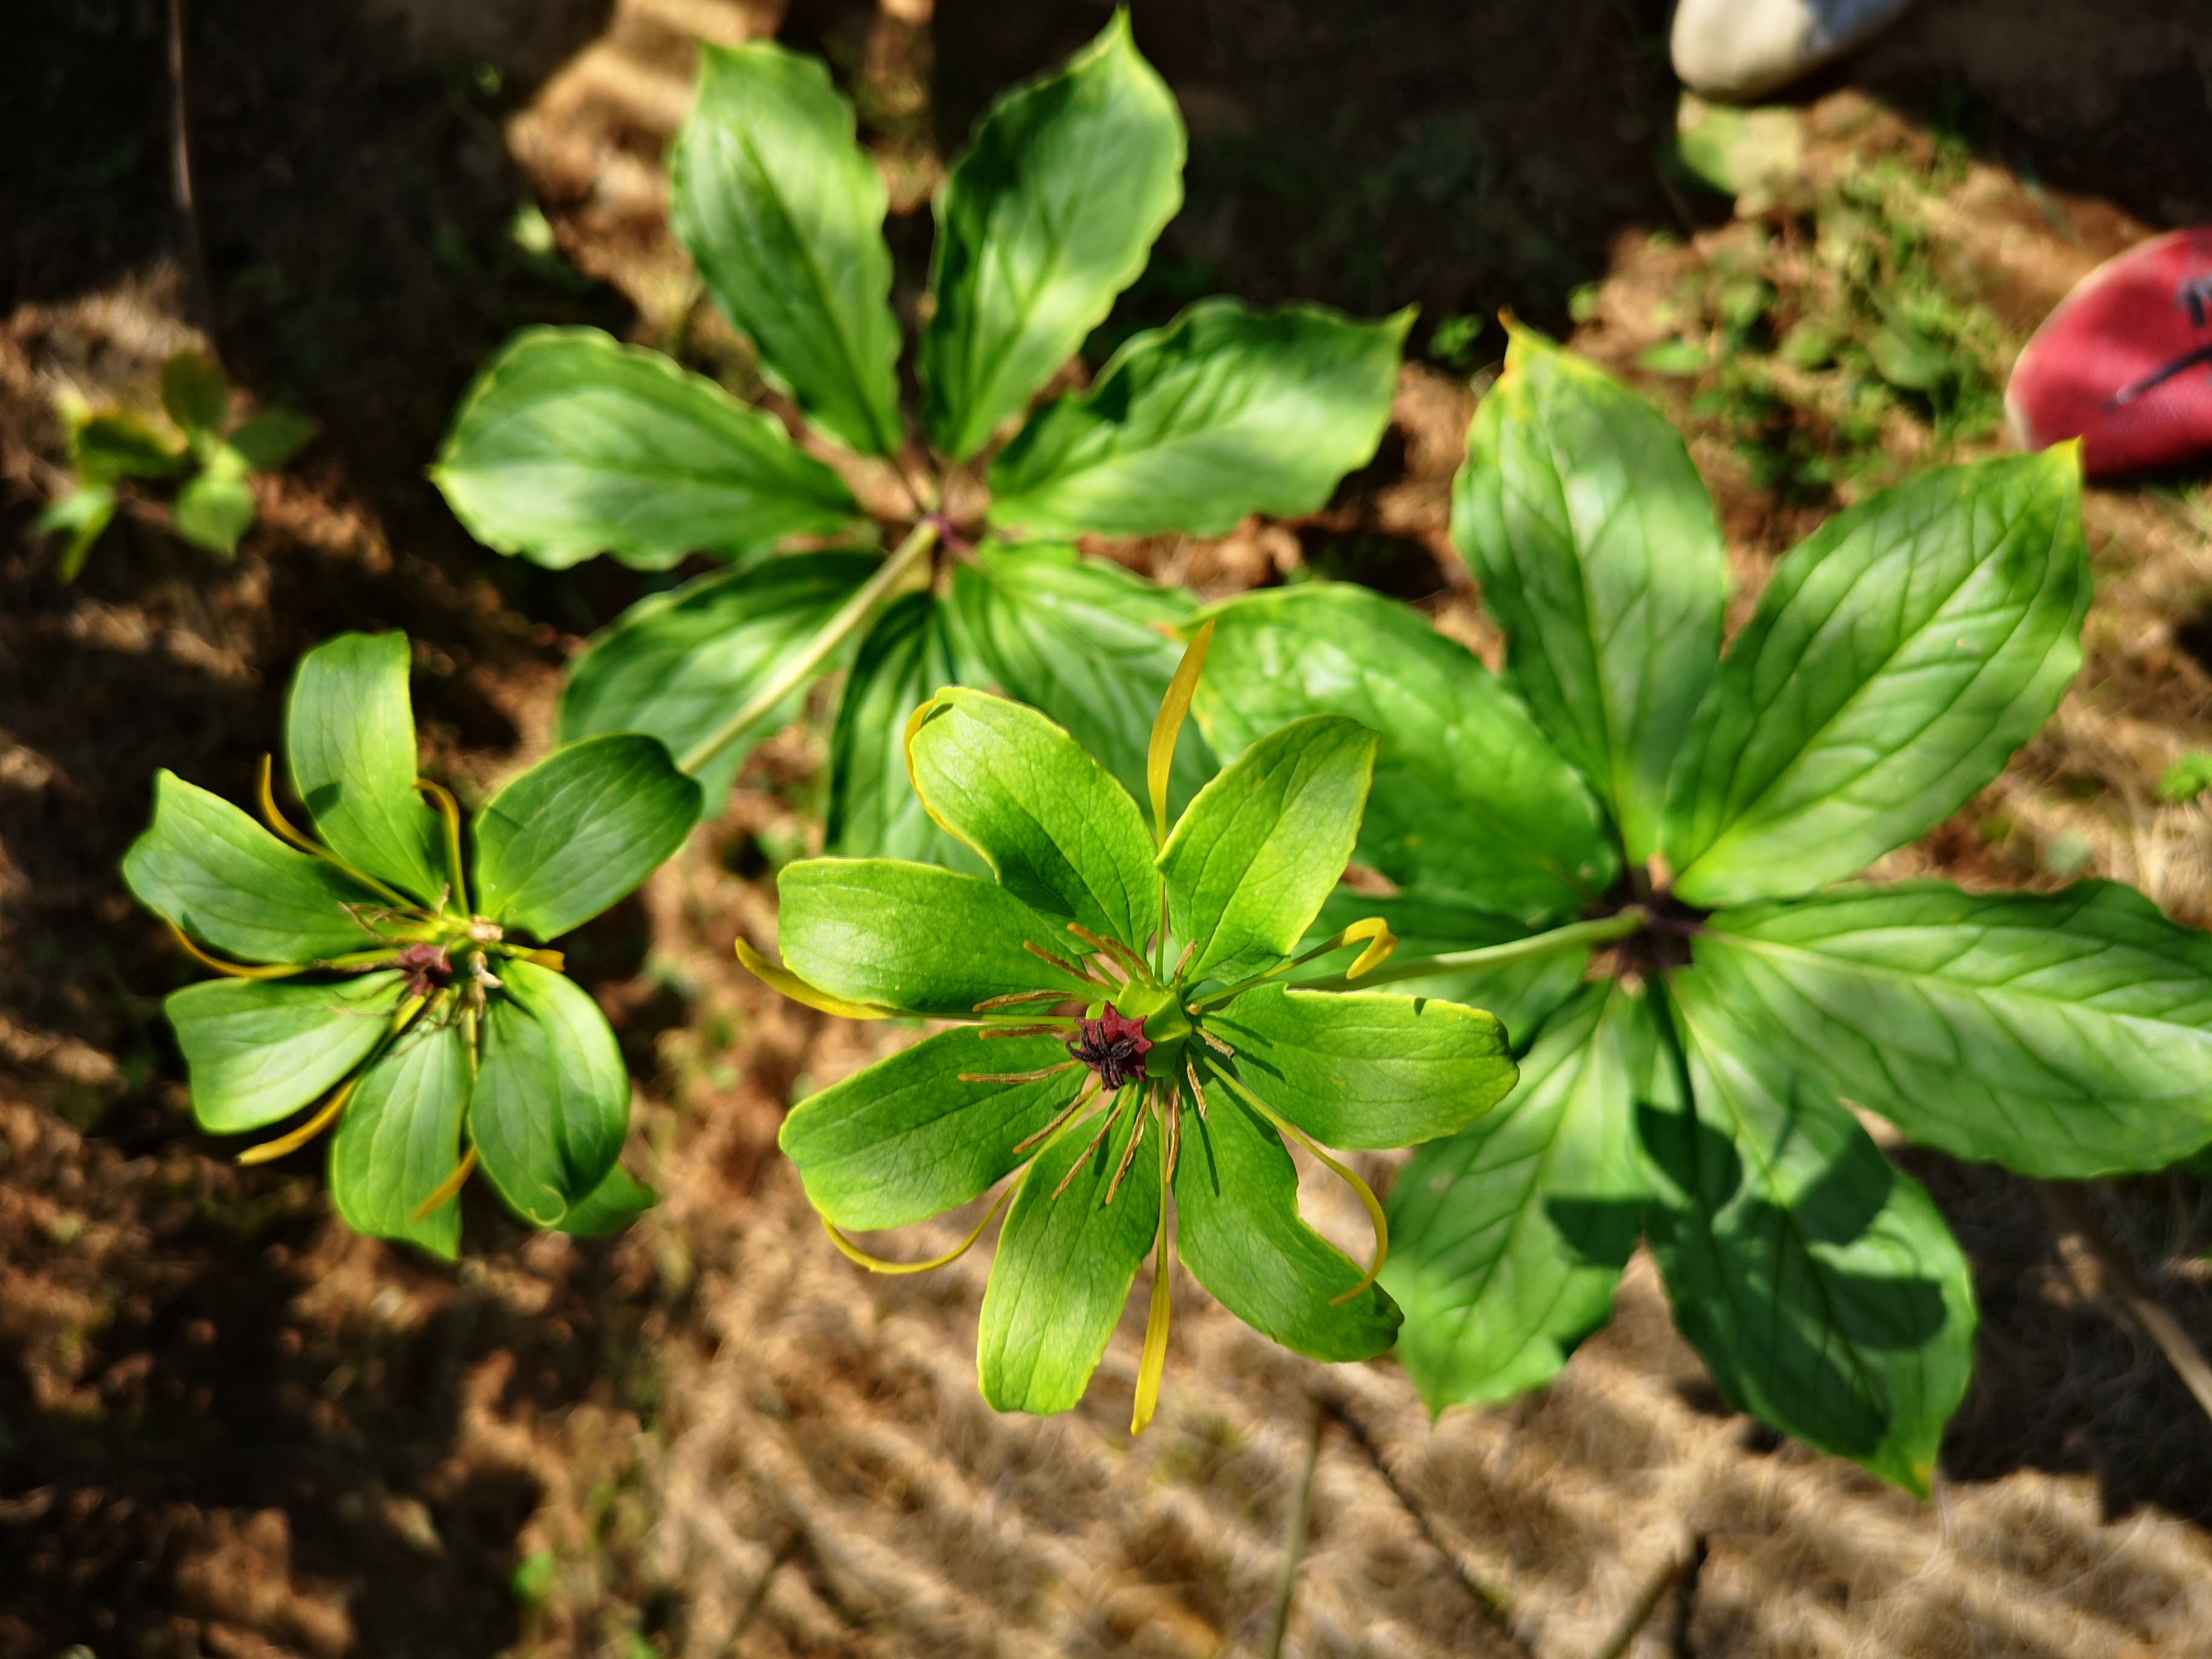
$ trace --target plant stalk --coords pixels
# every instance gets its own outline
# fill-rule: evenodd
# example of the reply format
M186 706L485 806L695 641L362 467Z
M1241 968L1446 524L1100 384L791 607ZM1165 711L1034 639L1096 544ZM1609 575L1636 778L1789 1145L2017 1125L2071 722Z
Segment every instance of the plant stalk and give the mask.
M1313 1489L1328 1418L1327 1408L1316 1401L1313 1416L1305 1467L1288 1525L1285 1546L1285 1559L1265 1650L1267 1659L1280 1659L1294 1601L1297 1580L1306 1547L1310 1522Z
M1331 991L1369 988L1376 985L1504 964L1626 937L1644 928L1648 915L1641 906L1630 906L1611 916L1571 924L1540 934L1495 945L1407 960L1390 959L1353 981L1346 975L1297 982L1294 988Z
M679 758L681 770L696 775L721 750L768 714L873 615L878 605L927 553L938 538L937 526L927 519L917 522L879 568L799 653L787 659L735 714Z

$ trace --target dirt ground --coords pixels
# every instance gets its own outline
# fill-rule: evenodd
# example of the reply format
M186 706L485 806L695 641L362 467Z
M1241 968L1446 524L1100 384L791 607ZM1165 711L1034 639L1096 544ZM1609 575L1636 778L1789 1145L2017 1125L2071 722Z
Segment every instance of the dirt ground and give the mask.
M168 197L164 9L155 0L20 0L0 120L0 1659L550 1656L1263 1654L1308 1470L1312 1521L1283 1652L1297 1655L2212 1656L2212 1429L2031 1182L1905 1148L1972 1257L1984 1315L1977 1377L1924 1504L1732 1414L1669 1325L1648 1262L1632 1268L1613 1325L1538 1395L1431 1423L1394 1364L1318 1367L1276 1350L1182 1286L1164 1406L1141 1441L1125 1434L1140 1331L1127 1325L1083 1408L1056 1420L994 1418L976 1396L971 1350L985 1259L916 1279L869 1279L833 1253L773 1148L786 1097L866 1063L863 1037L765 994L729 962L732 935L774 936L765 853L807 823L824 744L802 729L765 748L724 817L570 954L619 1030L639 1088L631 1158L665 1200L629 1237L592 1244L528 1236L472 1195L459 1267L348 1236L329 1213L313 1151L253 1171L193 1131L159 997L194 974L116 875L159 765L242 798L300 651L344 627L406 629L431 772L478 793L540 751L562 661L641 588L618 568L548 574L470 544L421 475L457 393L488 349L526 321L591 320L743 383L749 371L668 236L658 158L687 106L691 40L777 31L837 65L893 186L902 293L921 281L931 183L988 96L1097 31L1091 0L197 0L189 70L211 315L197 311ZM1175 87L1193 133L1188 204L1099 344L1209 291L1425 311L1383 453L1310 522L1099 550L1214 592L1319 571L1400 592L1478 645L1495 641L1443 535L1447 480L1503 336L1444 325L1511 307L1620 371L1680 419L1722 502L1744 604L1778 553L1841 501L1925 459L2000 448L1993 392L2033 324L2098 260L2160 228L2212 219L2212 6L2201 0L1926 0L1895 33L1794 94L1795 157L1765 211L1737 214L1665 156L1677 117L1662 0L1138 0L1138 39ZM2154 793L2163 767L2212 740L2212 495L2185 478L2088 499L2099 586L2086 670L2055 722L1976 803L1884 868L2014 887L2100 873L2138 883L2181 920L2212 925L2212 820ZM69 587L25 530L58 483L58 392L146 402L161 359L205 328L248 397L312 412L324 433L260 497L262 519L230 567L176 543L154 504L128 512ZM2178 1175L2087 1194L2099 1217L2197 1340L2212 1345L2212 1194ZM1937 390L1856 401L1846 366L1785 363L1780 341L1801 320L1843 329L1911 293L1949 355ZM1320 1224L1359 1231L1316 1187Z

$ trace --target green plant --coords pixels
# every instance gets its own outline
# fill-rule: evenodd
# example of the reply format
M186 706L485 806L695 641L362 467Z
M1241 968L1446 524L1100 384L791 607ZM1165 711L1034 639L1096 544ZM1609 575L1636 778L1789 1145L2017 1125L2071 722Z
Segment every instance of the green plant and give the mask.
M1393 948L1387 928L1364 920L1300 947L1355 843L1376 750L1375 734L1334 714L1301 719L1254 742L1170 823L1170 761L1208 642L1200 629L1162 704L1146 751L1152 827L1129 793L1072 735L1030 708L982 692L950 687L912 711L902 749L914 791L933 821L989 866L991 879L904 860L821 859L791 864L780 876L780 969L738 942L739 958L769 983L811 1006L859 1019L902 1015L961 1022L800 1103L780 1137L840 1249L878 1272L916 1272L954 1259L1010 1204L981 1310L978 1365L984 1395L999 1410L1060 1412L1082 1397L1149 1250L1155 1274L1131 1429L1152 1416L1164 1364L1174 1255L1227 1307L1275 1341L1324 1360L1368 1358L1391 1346L1401 1315L1375 1279L1388 1255L1384 1216L1364 1182L1321 1148L1401 1146L1462 1129L1507 1093L1516 1077L1496 1018L1451 1002L1401 995L1285 989L1283 975L1354 942L1353 980ZM1303 1145L1358 1191L1377 1227L1375 1262L1364 1272L1304 1223L1287 1139ZM894 1264L862 1253L840 1230L898 1228L968 1202L1015 1176L959 1247L933 1261Z
M1073 537L1225 532L1249 513L1310 513L1380 442L1412 314L1364 324L1310 305L1264 312L1214 297L1122 343L1088 388L1028 410L1134 278L1181 199L1185 137L1174 102L1119 15L1059 72L1005 94L981 119L935 199L937 238L912 349L919 410L902 408L884 189L823 64L764 41L702 49L698 100L672 152L672 222L716 301L751 347L808 441L664 356L580 329L527 330L501 349L459 405L433 475L459 519L487 545L558 568L602 551L648 570L703 552L731 566L635 605L574 661L558 716L562 738L630 730L658 735L718 804L750 747L800 713L815 679L846 669L830 741L828 831L831 850L958 860L966 855L922 813L901 775L898 735L908 710L943 684L994 684L1060 720L1130 788L1140 788L1149 717L1177 661L1157 626L1188 616L1191 600L1075 553ZM1175 799L1186 800L1210 769L1194 743L1176 774ZM814 550L768 558L798 540Z
M283 409L266 409L232 426L228 420L230 386L220 367L200 352L185 351L168 359L161 374L162 408L179 431L174 438L129 410L91 410L76 399L64 400L61 412L74 475L70 489L51 503L33 524L33 534L70 533L56 571L63 581L73 580L120 505L123 480L185 479L172 501L171 526L180 538L228 559L256 513L249 476L281 468L316 432L314 422Z
M1614 1285L1640 1236L1658 1261L1678 1322L1731 1401L1785 1431L1920 1491L1969 1376L1976 1311L1967 1264L1928 1194L1883 1157L1852 1105L1946 1152L2054 1179L2163 1167L2212 1141L2212 945L2124 886L2088 881L2055 894L1969 893L1936 881L1854 885L1848 878L1965 805L2051 712L2081 660L2077 634L2091 594L2072 450L1930 471L1837 516L1780 563L1724 656L1726 571L1715 513L1680 441L1656 411L1592 368L1516 330L1504 376L1479 410L1455 496L1454 533L1510 643L1504 683L1401 606L1326 585L1251 594L1215 608L1209 673L1194 708L1216 752L1233 757L1285 720L1336 714L1380 733L1379 761L1356 857L1401 888L1395 899L1340 893L1320 914L1376 913L1406 943L1367 982L1413 981L1499 1011L1522 1059L1519 1090L1469 1130L1420 1148L1391 1188L1395 1252L1382 1279L1407 1311L1398 1352L1432 1405L1501 1400L1544 1382L1607 1316Z
M2161 773L2155 789L2159 799L2168 804L2179 804L2194 799L2212 787L2212 754L2192 750L2184 755Z
M680 846L696 819L700 792L653 738L616 734L561 748L507 783L465 824L452 793L417 775L404 635L342 635L301 658L285 720L288 770L315 837L285 821L264 759L259 793L265 830L234 805L163 770L156 778L155 820L129 851L123 870L133 894L168 921L190 954L225 977L174 991L164 1005L188 1068L193 1114L202 1129L228 1135L267 1127L327 1097L298 1127L241 1156L254 1164L296 1150L335 1122L328 1170L338 1213L359 1232L409 1241L448 1259L459 1249L460 1187L479 1168L512 1211L531 1224L587 1235L619 1230L653 1200L617 1163L627 1128L630 1085L612 1032L591 997L563 975L562 954L543 947L620 900Z

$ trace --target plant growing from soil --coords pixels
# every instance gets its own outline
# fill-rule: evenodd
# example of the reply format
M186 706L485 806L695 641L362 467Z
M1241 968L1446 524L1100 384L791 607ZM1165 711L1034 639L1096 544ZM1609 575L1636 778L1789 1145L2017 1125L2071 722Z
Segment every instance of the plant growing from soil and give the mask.
M988 866L990 878L906 860L823 858L791 864L780 875L779 968L738 941L739 959L769 984L809 1006L857 1019L900 1015L961 1022L799 1103L780 1139L840 1249L877 1272L916 1273L957 1258L1010 1203L981 1310L977 1365L985 1397L999 1410L1061 1412L1081 1399L1149 1251L1155 1268L1131 1430L1153 1415L1164 1365L1175 1255L1231 1310L1274 1340L1323 1360L1364 1359L1390 1347L1401 1316L1376 1280L1389 1243L1382 1206L1360 1177L1321 1149L1401 1146L1463 1129L1507 1093L1516 1076L1496 1018L1456 1003L1398 994L1286 989L1282 977L1304 962L1358 944L1346 980L1355 982L1394 948L1387 927L1366 919L1300 946L1351 854L1368 793L1377 738L1351 719L1314 714L1256 739L1170 820L1171 758L1208 642L1201 629L1169 688L1147 748L1150 816L1071 734L1034 709L981 691L948 687L911 712L902 747L913 789L933 822ZM1304 1224L1287 1139L1304 1146L1358 1192L1376 1227L1376 1257L1364 1270ZM933 1261L893 1264L864 1253L845 1233L915 1224L975 1199L1011 1175L1016 1177L958 1247Z
M1967 1263L1927 1193L1885 1158L1854 1106L1924 1145L2052 1179L2163 1168L2212 1140L2212 944L2124 886L2091 880L2051 893L1971 893L1942 882L1849 879L1962 806L2049 716L2075 672L2091 585L2071 450L1931 471L1838 514L1780 562L1723 656L1727 572L1713 507L1680 441L1656 410L1589 365L1516 330L1504 377L1478 411L1455 491L1453 532L1509 642L1504 680L1403 608L1341 586L1256 592L1216 607L1211 670L1194 710L1217 753L1235 757L1287 720L1336 714L1381 734L1377 773L1356 856L1401 890L1334 895L1316 927L1352 908L1382 916L1406 946L1365 981L1413 982L1498 1010L1513 1034L1522 1083L1498 1110L1415 1153L1390 1190L1395 1251L1382 1280L1407 1309L1399 1354L1431 1405L1501 1401L1544 1382L1608 1313L1614 1286L1640 1236L1658 1263L1679 1324L1731 1401L1784 1431L1924 1492L1943 1428L1968 1383L1976 1310Z
M265 830L240 809L165 770L157 775L155 817L124 862L131 890L168 921L189 954L224 976L174 991L164 1005L186 1062L195 1121L211 1133L261 1130L321 1102L300 1126L240 1155L250 1164L289 1154L331 1126L329 1180L338 1213L358 1232L407 1241L447 1259L459 1250L460 1188L480 1169L514 1213L532 1225L588 1235L620 1230L653 1200L617 1162L627 1129L630 1085L613 1033L589 994L564 976L562 954L544 946L618 902L679 847L697 817L699 792L653 738L613 734L560 748L493 794L466 826L450 792L418 776L404 635L342 635L303 656L290 691L285 731L289 772L313 834L295 829L277 806L266 758L258 795Z
M32 526L36 536L67 532L70 538L55 568L61 580L73 580L123 501L125 480L184 480L171 502L170 526L179 538L228 560L256 515L250 477L280 468L313 435L317 425L307 417L279 408L265 409L233 425L228 419L230 386L221 368L205 355L188 350L172 356L163 366L160 383L161 407L177 429L173 436L129 410L91 410L80 401L66 399L60 409L73 471L71 487L46 507Z
M1364 324L1312 305L1262 311L1212 298L1125 343L1088 387L1028 410L1145 265L1153 240L1180 204L1185 136L1175 103L1120 15L1058 72L1005 94L981 118L935 198L936 241L911 353L919 406L902 406L884 188L823 64L765 41L702 49L698 100L672 152L672 223L719 307L752 346L793 428L658 354L582 328L526 330L493 358L459 408L433 475L459 519L484 544L557 568L603 551L646 571L707 553L731 566L636 605L574 660L559 712L562 738L630 730L659 736L717 805L751 746L796 717L818 678L847 669L831 730L826 837L831 850L960 862L969 855L925 815L904 781L900 735L908 710L942 684L993 684L1059 720L1131 790L1142 790L1150 716L1178 659L1154 625L1187 617L1193 602L1074 552L1076 535L1222 534L1249 514L1312 512L1381 440L1411 313ZM1176 770L1174 800L1185 801L1212 769L1194 733Z

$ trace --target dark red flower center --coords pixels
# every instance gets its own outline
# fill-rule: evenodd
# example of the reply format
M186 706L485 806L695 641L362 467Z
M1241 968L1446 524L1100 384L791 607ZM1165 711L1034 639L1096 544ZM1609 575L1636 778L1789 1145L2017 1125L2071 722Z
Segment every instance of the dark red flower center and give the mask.
M434 990L449 986L453 975L447 947L421 942L407 946L398 953L393 963L404 974L408 995L426 998Z
M1083 1021L1079 1036L1067 1043L1067 1053L1095 1071L1105 1088L1116 1089L1143 1074L1145 1055L1153 1045L1145 1034L1142 1023L1109 1010L1102 1018Z

